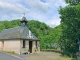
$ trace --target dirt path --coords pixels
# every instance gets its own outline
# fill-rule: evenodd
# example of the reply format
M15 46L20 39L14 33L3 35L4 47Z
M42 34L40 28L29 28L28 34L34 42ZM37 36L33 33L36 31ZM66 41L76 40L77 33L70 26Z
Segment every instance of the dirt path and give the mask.
M61 54L53 52L40 52L42 53L38 54L33 55L33 54L25 57L25 60L55 60L53 59L61 57Z

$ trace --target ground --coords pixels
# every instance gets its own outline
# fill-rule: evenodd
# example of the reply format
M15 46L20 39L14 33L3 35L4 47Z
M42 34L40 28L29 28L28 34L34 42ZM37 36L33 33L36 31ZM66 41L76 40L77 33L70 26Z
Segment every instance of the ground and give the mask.
M10 54L5 53L1 52L0 53L0 60L22 60L19 58L17 58L13 56Z
M0 60L71 60L71 58L64 58L60 53L50 52L42 52L38 54L23 54L19 55L15 54L11 54L0 52Z
M71 60L71 58L64 58L60 53L50 52L42 52L39 54L29 54L24 57L25 60Z

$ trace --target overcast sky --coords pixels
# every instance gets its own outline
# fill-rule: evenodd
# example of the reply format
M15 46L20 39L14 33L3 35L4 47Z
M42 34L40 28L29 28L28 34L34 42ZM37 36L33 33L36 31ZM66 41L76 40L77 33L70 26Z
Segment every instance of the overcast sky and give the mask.
M24 12L27 19L28 20L33 20L31 19L37 20L41 22L43 22L52 27L56 26L60 24L60 20L59 16L60 16L58 12L60 6L65 7L66 5L64 1L65 0L0 0L0 20L2 21L7 20L11 21L9 20L20 19L24 16L23 15Z

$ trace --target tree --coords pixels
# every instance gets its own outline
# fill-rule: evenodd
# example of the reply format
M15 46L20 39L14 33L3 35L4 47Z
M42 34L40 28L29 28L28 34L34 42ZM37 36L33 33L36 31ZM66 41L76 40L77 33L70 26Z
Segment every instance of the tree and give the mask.
M5 30L5 27L3 23L4 22L0 22L0 33L4 28Z
M62 35L59 41L60 46L63 52L67 52L70 53L72 55L75 54L78 51L78 44L77 43L80 38L80 5L79 2L80 2L80 0L75 0L74 2L73 0L66 0L66 1L69 5L63 8L61 6L59 12L61 16L60 17L61 18L61 25L62 25ZM76 1L78 1L76 2Z
M67 4L68 3L70 5L78 5L80 2L80 0L65 0Z

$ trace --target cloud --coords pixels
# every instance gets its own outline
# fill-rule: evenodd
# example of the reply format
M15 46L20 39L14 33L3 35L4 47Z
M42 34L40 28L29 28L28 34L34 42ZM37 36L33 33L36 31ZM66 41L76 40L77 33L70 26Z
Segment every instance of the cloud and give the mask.
M50 5L53 9L53 7L57 7L57 9L60 5L61 6L65 7L67 4L65 4L64 0L46 0L46 2L50 3Z
M53 17L51 20L46 22L49 26L54 27L60 25L60 19L57 17Z
M22 16L22 12L23 14L25 11L26 15L26 18L29 20L33 20L31 19L37 20L43 22L52 27L54 27L60 24L60 20L58 12L59 6L61 6L65 7L66 5L64 1L65 0L57 0L59 1L55 0L0 0L0 20L11 20L20 18L21 20Z
M49 17L48 17L49 15L47 15L42 13L40 15L39 13L35 13L34 11L33 16L31 11L31 14L29 14L28 16L31 16L31 19L33 19L33 20L38 20L42 22L45 22L48 25L52 27L58 26L60 24L60 18L59 17L60 15L59 14L55 14L55 15L54 14ZM46 17L47 16L47 17Z
M39 0L25 0L26 4L31 7L31 10L37 11L46 12L48 10L49 4L50 3L44 3Z
M59 18L58 9L59 9L59 6L63 6L64 8L66 5L63 0L58 0L58 1L57 0L46 0L45 2L43 2L39 0L36 1L36 0L34 1L34 0L26 0L26 2L30 5L30 7L32 7L31 12L29 13L29 16L31 16L32 19L41 21L41 22L44 22L49 25L49 26L54 27L60 24L60 18ZM43 10L41 9L42 7L45 7L46 5L45 4L49 4L47 5L47 11L46 10ZM36 10L40 10L41 9L42 11L46 11L45 13L43 13L41 11L36 11ZM43 3L44 5L42 5L38 3ZM41 6L41 8L39 8L39 5ZM36 9L36 6L37 6L37 9ZM35 11L34 9L36 9ZM37 5L35 6L35 5ZM34 2L34 3L33 3Z
M0 12L3 12L8 14L13 13L17 13L15 14L19 13L23 13L24 11L27 12L30 10L26 8L22 5L20 4L14 4L16 5L6 2L0 1Z
M7 2L13 4L19 3L23 1L21 0L0 0L0 1Z
M4 1L0 1L0 20L6 20L17 19L21 17L22 13L26 12L27 14L29 11L29 9L24 6L25 5L19 4L20 3L14 4L10 3L3 0Z
M66 3L62 0L58 0L59 1L55 3L55 6L57 7L61 6L64 7L68 4L64 4ZM56 1L57 1L57 0L56 0Z

